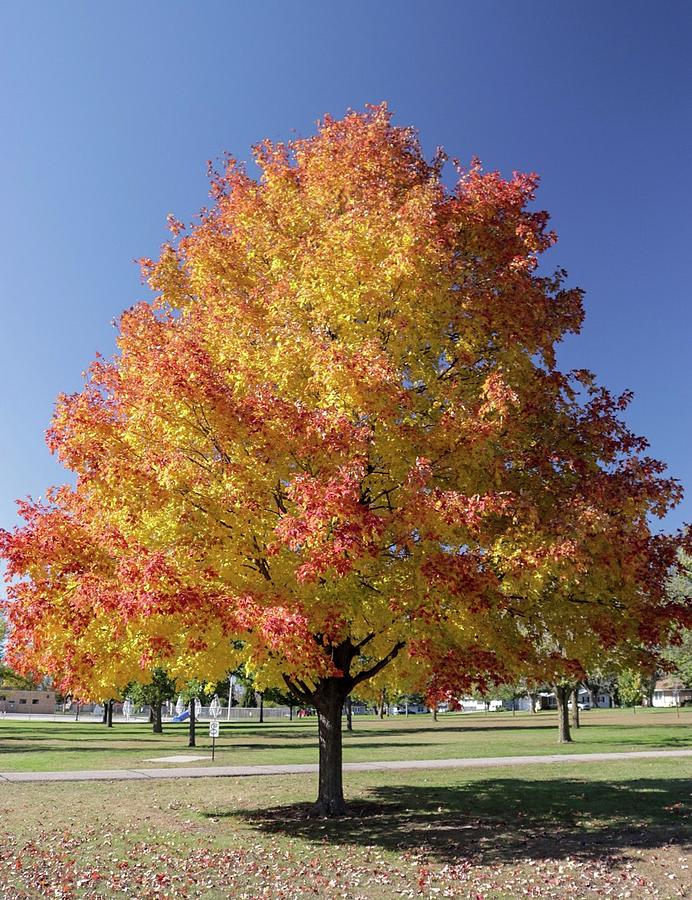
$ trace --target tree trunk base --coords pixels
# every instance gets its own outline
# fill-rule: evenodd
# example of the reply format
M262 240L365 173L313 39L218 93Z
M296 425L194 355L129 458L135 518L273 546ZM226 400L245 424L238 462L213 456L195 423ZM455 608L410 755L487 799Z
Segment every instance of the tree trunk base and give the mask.
M319 800L312 806L308 812L308 818L337 818L346 816L348 812L346 805L343 799L334 799L330 800Z

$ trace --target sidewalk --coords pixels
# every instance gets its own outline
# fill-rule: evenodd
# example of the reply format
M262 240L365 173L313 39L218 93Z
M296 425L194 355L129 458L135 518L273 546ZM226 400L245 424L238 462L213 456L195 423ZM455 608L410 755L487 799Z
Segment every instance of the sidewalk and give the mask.
M155 768L71 771L29 772L0 772L0 782L51 782L141 780L216 777L245 777L302 774L316 774L319 767L315 764L297 764L291 765L228 766L179 766L175 768ZM384 771L391 770L499 767L564 763L585 763L615 760L640 759L692 758L692 749L667 751L663 750L582 754L557 754L537 756L518 756L460 759L449 759L344 763L343 771Z

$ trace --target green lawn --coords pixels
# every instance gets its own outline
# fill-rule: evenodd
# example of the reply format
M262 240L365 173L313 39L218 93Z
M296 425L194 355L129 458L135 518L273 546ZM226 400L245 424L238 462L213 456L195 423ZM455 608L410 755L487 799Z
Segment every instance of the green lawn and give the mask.
M574 742L569 745L557 745L557 714L545 712L536 715L503 713L451 714L441 715L437 724L427 715L393 717L381 720L371 717L354 717L354 732L344 734L344 758L345 762L384 760L471 757L692 748L692 709L682 709L679 714L661 710L636 711L594 710L582 714L582 728L573 732ZM18 721L0 718L0 771L28 771L160 767L163 763L147 761L152 758L187 753L187 726L165 725L165 735L152 735L149 725L118 723L110 730L98 722L73 722ZM317 762L316 719L260 723L221 723L221 735L217 743L216 763L220 765L242 765ZM197 754L207 756L210 746L207 724L199 725Z
M690 840L691 786L688 761L660 759L499 769L349 773L346 788L353 815L337 822L305 819L305 810L316 789L315 777L297 776L106 783L3 784L0 788L0 899L47 897L291 898L306 896L332 898L457 897L478 900L512 900L524 896L550 898L642 897L690 897L692 890Z

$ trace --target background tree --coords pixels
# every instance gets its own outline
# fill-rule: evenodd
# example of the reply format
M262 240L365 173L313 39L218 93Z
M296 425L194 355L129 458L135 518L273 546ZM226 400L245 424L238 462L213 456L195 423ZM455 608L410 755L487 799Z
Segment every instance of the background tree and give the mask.
M625 669L618 674L618 694L621 703L627 706L631 706L634 713L637 703L641 703L644 690L644 678L640 671L632 669Z
M672 672L679 680L684 688L692 688L692 630L685 629L680 632L678 644L666 651L665 657L672 667Z
M494 697L510 704L514 716L519 702L528 696L526 682L522 679L517 681L498 686L493 692Z
M692 630L681 628L674 636L675 643L665 651L664 657L673 674L681 683L683 687L692 688ZM675 603L685 605L692 596L692 556L682 551L679 555L680 569L669 579L667 587L669 598Z
M168 676L167 672L161 668L155 668L151 674L151 680L146 684L133 683L127 689L126 694L136 705L148 705L152 713L151 721L153 733L158 734L163 733L162 707L165 702L177 696L178 688L176 682Z
M10 577L11 658L25 670L48 671L83 695L109 696L143 669L165 667L171 677L217 679L244 660L261 690L282 684L318 712L320 763L317 814L343 814L341 715L345 697L388 667L394 683L432 694L460 694L483 679L507 680L536 671L545 635L563 649L565 665L580 678L595 645L662 645L681 606L672 607L662 592L663 575L674 561L676 540L652 534L648 517L664 515L681 491L620 420L629 396L614 397L585 370L564 374L555 367L555 344L582 324L581 292L538 270L538 256L555 242L546 213L533 209L536 176L516 174L508 180L473 163L449 190L442 179L443 153L426 162L413 130L394 127L385 106L324 121L313 138L256 147L259 182L233 161L212 178L212 205L188 233L171 219L172 240L143 268L157 298L123 314L115 359L96 359L81 393L60 397L48 436L49 446L76 476L75 487L50 492L45 501L20 505L26 525L0 538Z

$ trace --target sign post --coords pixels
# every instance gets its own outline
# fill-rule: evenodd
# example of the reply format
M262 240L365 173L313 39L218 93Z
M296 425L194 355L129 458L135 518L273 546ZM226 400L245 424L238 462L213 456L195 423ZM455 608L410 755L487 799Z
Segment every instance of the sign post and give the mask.
M219 724L218 720L212 720L209 724L209 734L212 739L212 762L215 758L215 741L219 734Z
M218 696L215 696L210 705L210 713L211 719L209 727L209 733L212 740L212 762L215 758L215 741L219 734L219 720L222 711L220 702Z

